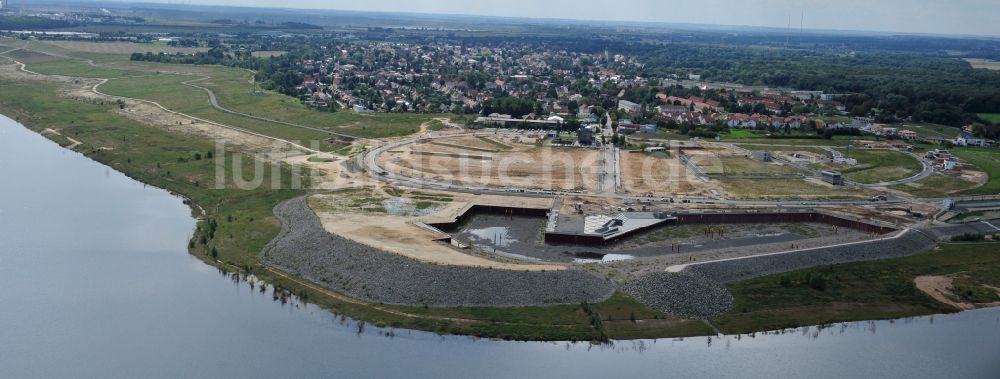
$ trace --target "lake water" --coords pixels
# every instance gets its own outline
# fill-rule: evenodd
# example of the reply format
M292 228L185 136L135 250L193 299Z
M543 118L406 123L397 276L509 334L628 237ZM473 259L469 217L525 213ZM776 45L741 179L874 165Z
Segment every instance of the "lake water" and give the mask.
M182 201L162 190L148 187L76 153L66 150L6 118L0 117L0 340L0 378L41 377L491 377L618 378L624 374L648 377L897 377L901 378L1000 377L1000 309L888 322L849 323L822 330L807 327L782 334L617 342L603 347L586 344L503 342L398 330L390 338L385 331L369 327L359 334L356 324L312 306L284 305L234 282L187 254L185 248L195 224Z

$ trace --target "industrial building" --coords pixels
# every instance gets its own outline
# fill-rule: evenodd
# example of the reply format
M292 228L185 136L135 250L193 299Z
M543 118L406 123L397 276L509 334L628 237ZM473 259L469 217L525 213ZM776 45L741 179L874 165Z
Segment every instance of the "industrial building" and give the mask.
M596 134L596 125L587 125L579 128L578 133L578 140L581 145L592 145L596 142L595 138Z
M772 151L761 150L756 151L751 151L750 157L754 160L764 162L769 162L773 161L774 157Z
M821 172L822 180L828 183L835 185L840 186L844 185L844 180L843 175L839 172L826 170Z

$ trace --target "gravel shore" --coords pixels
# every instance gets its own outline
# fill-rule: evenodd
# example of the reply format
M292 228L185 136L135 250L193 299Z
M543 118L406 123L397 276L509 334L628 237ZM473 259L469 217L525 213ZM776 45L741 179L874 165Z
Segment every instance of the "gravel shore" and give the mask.
M785 254L758 256L735 260L712 262L688 267L685 271L693 271L713 280L724 283L739 281L772 274L825 265L893 258L917 254L933 248L937 241L924 232L916 230L903 231L897 238L888 238L837 246L822 247Z
M280 203L273 211L282 224L282 232L263 249L261 258L265 263L366 301L390 304L439 306L520 306L554 304L573 304L583 302L600 302L610 297L616 288L609 281L590 273L576 269L548 272L531 272L426 264L373 248L327 232L316 215L308 207L305 196Z
M652 308L684 318L707 319L726 313L733 306L733 298L724 284L771 274L824 265L892 258L917 254L933 248L938 243L933 233L915 230L901 232L897 238L873 240L845 245L823 247L783 254L759 256L705 263L690 266L678 273L654 272L638 276L624 284L625 291Z
M709 279L698 273L692 272L671 273L667 272L656 272L645 275L627 283L624 287L624 291L642 303L656 310L687 319L707 319L726 313L732 306L734 301L733 297L726 287L719 282Z

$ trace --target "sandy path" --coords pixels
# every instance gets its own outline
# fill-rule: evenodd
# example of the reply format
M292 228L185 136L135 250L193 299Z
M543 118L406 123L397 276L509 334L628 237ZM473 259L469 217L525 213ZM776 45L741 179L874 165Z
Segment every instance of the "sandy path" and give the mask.
M973 304L953 301L949 296L953 296L951 289L953 281L952 278L943 276L921 276L914 279L916 287L936 300L942 303L950 305L958 309L964 310L968 310L976 308Z
M64 137L72 143L64 148L72 150L79 146L83 144L82 142L72 138L64 135L58 131L54 129L49 128L45 128L42 132L42 134L48 133Z
M329 232L362 244L427 263L460 266L464 266L526 271L557 271L564 270L566 266L550 264L516 264L499 262L463 253L433 240L448 237L417 226L405 217L325 212L317 212L324 228Z

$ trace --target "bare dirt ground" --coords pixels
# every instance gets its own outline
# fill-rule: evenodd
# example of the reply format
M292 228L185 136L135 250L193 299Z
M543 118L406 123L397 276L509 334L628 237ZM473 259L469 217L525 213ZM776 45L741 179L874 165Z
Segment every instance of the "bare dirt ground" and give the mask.
M521 264L496 261L465 253L447 244L435 241L449 236L417 225L421 217L409 216L391 215L375 211L369 212L344 208L344 198L355 196L354 204L365 203L378 203L379 197L367 198L365 196L377 196L377 192L357 190L352 193L338 193L313 195L310 199L310 205L320 218L325 229L329 232L369 246L397 254L423 262L447 265L495 268L499 269L529 271L551 271L564 270L566 266L550 264ZM432 217L451 218L468 204L463 201L454 201L439 209L446 214Z
M953 300L958 298L953 291L953 278L950 276L921 276L914 279L916 287L936 300L954 307L961 310L967 310L979 308L994 307L1000 306L1000 302L986 303L977 303L975 304ZM985 286L986 287L1000 294L1000 288Z
M390 151L380 157L380 164L388 170L412 177L465 184L586 191L597 187L598 151L589 149L555 148L518 145L509 150L490 153L437 144L422 143L405 146L396 151ZM473 142L463 138L459 139L439 139L435 141L460 145ZM491 146L487 141L474 147Z
M667 158L651 157L643 153L633 152L622 152L621 158L622 178L622 186L626 192L634 194L647 194L660 195L675 194L692 195L705 193L716 186L698 179L679 159L673 157Z
M916 287L936 300L962 310L969 310L977 307L969 303L959 302L952 300L955 296L951 291L953 281L952 278L944 276L921 276L914 279Z

